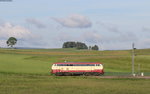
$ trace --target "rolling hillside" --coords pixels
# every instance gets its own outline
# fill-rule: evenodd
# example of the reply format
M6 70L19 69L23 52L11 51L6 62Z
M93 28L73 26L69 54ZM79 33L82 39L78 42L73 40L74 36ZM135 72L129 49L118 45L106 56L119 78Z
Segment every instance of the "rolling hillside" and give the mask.
M130 50L120 51L89 51L85 50L65 49L0 49L0 93L3 94L149 94L150 90L149 88L150 86L150 79L127 78L111 78L109 79L97 77L85 76L70 76L60 77L54 76L49 73L51 66L53 62L62 62L66 60L69 62L102 62L104 66L105 70L105 75L131 75L131 52ZM146 49L142 50L136 50L137 55L135 57L135 69L137 73L138 71L138 64L142 65L141 66L141 72L147 73L147 76L150 72L150 57L149 53L150 51L149 49Z
M45 74L49 74L49 71L52 63L57 62L64 62L65 60L69 62L102 62L104 66L105 70L105 72L131 72L131 50L127 50L111 51L91 51L85 50L67 49L0 49L0 72L15 73L22 73ZM138 72L138 66L140 63L140 71L143 72L150 72L150 68L149 70L150 64L150 57L149 52L150 54L150 49L144 49L142 50L136 50L135 63L135 71Z

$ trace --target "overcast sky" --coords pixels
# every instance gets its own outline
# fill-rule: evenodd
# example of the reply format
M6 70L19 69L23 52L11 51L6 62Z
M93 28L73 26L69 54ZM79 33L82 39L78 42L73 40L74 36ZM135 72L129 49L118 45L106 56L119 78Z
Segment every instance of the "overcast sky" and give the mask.
M12 0L12 2L6 2L0 1L0 47L7 47L6 40L10 37L16 37L18 40L16 47L25 47L48 48L61 48L63 43L67 41L77 41L86 43L89 46L95 45L95 44L99 46L101 51L102 50L131 49L131 44L134 42L137 49L140 48L150 48L150 0Z

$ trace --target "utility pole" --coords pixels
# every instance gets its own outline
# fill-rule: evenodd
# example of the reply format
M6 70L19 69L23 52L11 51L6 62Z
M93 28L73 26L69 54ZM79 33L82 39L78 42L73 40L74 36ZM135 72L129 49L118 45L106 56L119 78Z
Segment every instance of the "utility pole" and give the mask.
M132 75L134 76L135 75L134 72L134 59L135 55L134 51L135 47L134 49L134 42L132 45Z

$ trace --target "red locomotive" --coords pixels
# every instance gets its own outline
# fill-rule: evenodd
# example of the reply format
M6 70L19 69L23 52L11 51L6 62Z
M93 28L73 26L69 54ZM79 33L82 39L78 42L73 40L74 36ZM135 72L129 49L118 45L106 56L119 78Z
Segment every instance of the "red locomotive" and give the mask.
M57 75L57 76L68 75L85 75L87 76L92 75L96 76L103 75L104 73L103 65L101 63L95 62L67 62L63 63L59 62L61 63L54 63L52 66L52 68L51 73Z

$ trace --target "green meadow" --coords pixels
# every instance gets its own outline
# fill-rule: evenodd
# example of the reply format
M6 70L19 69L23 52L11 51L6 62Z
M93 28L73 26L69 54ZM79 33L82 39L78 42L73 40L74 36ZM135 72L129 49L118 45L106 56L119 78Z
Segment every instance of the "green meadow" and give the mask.
M131 75L131 65L132 59L131 55L132 51L130 50L108 51L90 51L86 50L66 49L2 49L1 47L0 52L0 94L60 94L58 93L65 94L71 94L69 93L75 94L79 93L80 94L101 94L99 93L108 94L149 94L150 90L149 88L150 86L150 80L148 79L143 79L121 78L109 79L94 77L76 76L62 77L58 77L50 74L51 67L52 63L57 62L62 62L66 61L71 62L99 62L103 63L105 71L106 72L104 76L107 75ZM136 50L135 53L136 53L135 60L135 71L137 75L140 72L144 72L145 75L150 75L150 49L143 49L139 50ZM140 69L139 67L140 64Z

